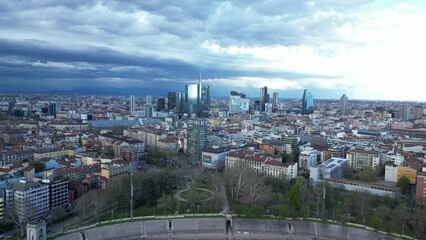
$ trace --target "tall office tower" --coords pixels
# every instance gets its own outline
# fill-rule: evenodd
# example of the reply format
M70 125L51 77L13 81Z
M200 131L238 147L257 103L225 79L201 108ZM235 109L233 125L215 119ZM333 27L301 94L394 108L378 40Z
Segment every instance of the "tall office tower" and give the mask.
M177 93L175 92L169 92L168 95L167 108L168 110L172 110L172 109L176 108Z
M347 114L348 106L348 96L347 98L346 94L343 94L340 99L340 110L341 114Z
M235 91L231 91L230 93L229 112L229 113L233 114L234 113L241 113L248 112L249 110L249 105L250 103L248 98L246 98L246 95L242 93L239 93Z
M416 105L418 106L414 106L413 111L413 119L422 119L424 114L424 108L422 106Z
M130 113L132 114L134 113L136 109L135 108L135 97L136 96L132 95L130 97Z
M187 141L188 155L189 155L192 162L200 162L201 160L201 154L203 150L207 147L207 120L203 118L198 118L196 119L190 119L188 123L187 134Z
M305 89L303 94L302 101L302 115L312 114L313 112L314 106L313 99L313 95L309 91Z
M176 105L176 113L183 113L184 111L185 94L180 92L176 92L176 101L175 99Z
M161 111L165 109L165 98L157 98L157 102L156 107L157 105L157 111Z
M50 116L54 116L52 117L56 118L57 109L56 108L56 104L57 103L53 102L49 104L48 111L48 115Z
M202 86L201 97L201 105L202 111L210 111L210 91L209 86Z
M198 115L199 114L201 98L200 100L200 93L201 93L199 84L189 84L185 86L185 104L184 109L185 107L185 113L190 114L190 115L194 113Z
M268 98L267 88L266 86L262 88L260 88L260 111L265 111L265 103L267 103L269 99Z
M146 98L146 104L152 104L152 97L149 95L147 95Z
M279 95L276 91L274 94L273 92L273 104L276 105L278 104Z
M405 104L400 106L400 117L402 121L409 121L407 120L411 119L411 108L407 105Z
M146 104L145 107L145 117L152 117L153 113L153 108L151 104Z
M235 91L231 91L230 94L229 111L229 113L240 113L241 99L241 94Z
M254 102L254 110L257 111L261 111L261 102L257 100Z

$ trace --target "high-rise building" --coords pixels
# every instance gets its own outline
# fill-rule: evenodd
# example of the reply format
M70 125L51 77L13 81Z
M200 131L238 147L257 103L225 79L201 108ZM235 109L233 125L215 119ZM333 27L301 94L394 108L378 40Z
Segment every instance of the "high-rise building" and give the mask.
M187 134L187 143L188 155L189 155L192 162L198 162L201 160L201 156L202 152L207 146L207 120L203 118L198 118L196 119L190 119L188 123Z
M135 105L135 97L136 96L132 95L130 97L130 112L132 115L135 111L136 110Z
M152 97L149 95L147 95L146 98L146 104L152 104Z
M68 180L64 178L58 177L60 178L55 178L51 180L47 180L47 179L42 180L42 183L47 185L49 186L50 204L51 209L53 209L57 207L61 207L66 208L68 205Z
M185 94L186 93L177 92L176 95L176 113L183 113L184 111Z
M153 108L151 104L146 104L145 107L145 117L152 117L153 113Z
M405 104L400 106L400 119L403 121L407 121L411 119L411 108L407 105Z
M49 116L53 116L55 119L56 117L57 110L56 105L56 104L57 103L53 102L49 104L48 110L48 114Z
M261 102L257 100L254 102L254 110L257 111L261 111Z
M279 93L275 92L274 94L273 92L273 104L276 105L278 104L279 97Z
M194 114L199 114L200 102L201 102L200 95L200 85L198 84L189 84L185 86L185 104L184 108L185 113L191 114L196 113Z
M201 111L210 111L210 90L209 86L202 86L201 97Z
M236 92L237 91L231 91L230 93L229 112L229 113L233 114L234 113L241 113L248 112L249 110L249 99L245 97L245 94Z
M313 96L309 91L305 89L303 94L302 101L302 115L312 114L314 109Z
M267 103L269 99L269 97L267 91L267 87L265 86L262 88L260 88L260 111L265 111L265 103Z
M172 110L176 108L177 93L175 92L169 92L168 95L167 108L168 110Z
M422 119L424 114L424 110L423 107L418 105L419 106L414 106L413 109L413 119Z
M157 102L156 107L157 105L157 111L161 111L165 109L165 99L163 98L157 98Z
M343 94L340 99L340 110L341 114L346 114L348 109L348 96L347 98L346 94Z

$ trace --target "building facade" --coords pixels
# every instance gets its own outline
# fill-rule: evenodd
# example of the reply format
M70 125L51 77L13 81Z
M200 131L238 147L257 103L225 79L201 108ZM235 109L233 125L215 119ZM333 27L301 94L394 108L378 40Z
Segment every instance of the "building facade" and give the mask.
M187 152L192 162L200 162L201 158L202 151L207 147L207 120L203 118L199 118L195 119L191 119L188 121L187 136Z

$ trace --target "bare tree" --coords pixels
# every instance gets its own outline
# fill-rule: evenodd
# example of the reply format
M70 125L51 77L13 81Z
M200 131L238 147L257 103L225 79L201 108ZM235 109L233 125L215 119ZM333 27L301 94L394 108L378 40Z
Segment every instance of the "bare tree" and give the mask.
M231 168L225 172L225 178L227 181L231 194L231 198L236 200L240 200L240 195L243 189L246 185L250 177L256 175L256 174L253 169L251 169L249 165L246 163L238 161L232 168Z
M244 188L244 191L246 198L250 204L260 203L262 201L267 199L270 195L272 191L270 187L266 186L264 182L264 177L257 175L254 172L248 177L246 185Z

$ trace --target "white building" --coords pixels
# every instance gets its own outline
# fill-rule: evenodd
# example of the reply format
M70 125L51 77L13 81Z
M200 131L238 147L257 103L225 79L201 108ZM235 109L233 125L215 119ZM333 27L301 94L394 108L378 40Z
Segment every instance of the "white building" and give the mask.
M202 151L202 165L204 169L213 170L220 170L225 168L225 156L233 150L216 147L215 146L213 147Z
M299 158L299 162L300 168L304 169L308 169L311 167L316 167L317 165L318 153L316 150L310 149L312 150L305 150L301 152L300 153Z
M404 161L404 156L399 154L392 153L388 153L386 157L386 162L389 162L398 166L402 165L402 164Z
M290 179L298 177L297 176L298 163L283 163L279 160L268 157L261 151L257 151L250 149L247 150L237 150L229 153L225 158L225 170L234 167L238 162L242 162L246 163L258 174L268 176L284 178Z
M5 189L6 206L11 208L16 214L18 218L19 222L24 223L39 218L43 216L48 212L50 208L49 197L49 186L40 183L26 182L20 182L10 186Z
M393 182L397 182L398 168L396 165L386 165L385 168L385 181Z
M341 178L344 168L348 165L348 161L347 159L339 158L332 158L322 163L316 167L310 167L310 177L314 183L318 183L320 179Z

